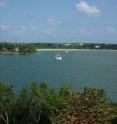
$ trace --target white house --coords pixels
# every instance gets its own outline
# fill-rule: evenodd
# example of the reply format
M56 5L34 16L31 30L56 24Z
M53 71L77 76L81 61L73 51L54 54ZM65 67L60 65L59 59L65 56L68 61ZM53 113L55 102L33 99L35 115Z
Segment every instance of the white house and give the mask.
M19 52L19 48L15 48L15 51L18 52Z
M100 48L100 46L96 45L95 47L96 49Z

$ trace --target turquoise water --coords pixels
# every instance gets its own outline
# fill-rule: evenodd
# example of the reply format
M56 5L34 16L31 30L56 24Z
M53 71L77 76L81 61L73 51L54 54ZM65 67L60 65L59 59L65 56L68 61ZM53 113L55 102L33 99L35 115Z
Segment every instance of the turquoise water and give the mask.
M81 90L86 86L90 87L103 88L107 93L110 99L117 102L117 51L74 51L66 53L65 51L58 52L62 55L63 59L62 61L56 61L54 57L57 53L54 51L42 51L40 52L35 54L27 55L0 55L0 81L2 81L10 84L14 84L16 91L19 91L23 85L33 82L33 81L38 83L41 82L47 82L50 87L55 87L57 88L65 84L73 85L71 86L76 90Z

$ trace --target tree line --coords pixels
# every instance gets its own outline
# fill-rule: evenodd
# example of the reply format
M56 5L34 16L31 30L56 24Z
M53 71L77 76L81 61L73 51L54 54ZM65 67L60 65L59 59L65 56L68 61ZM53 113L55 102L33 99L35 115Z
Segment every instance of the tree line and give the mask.
M0 52L18 52L22 54L28 53L32 53L36 52L37 49L57 49L55 48L60 49L104 49L113 50L117 50L117 44L103 44L87 43L82 44L78 43L73 43L69 44L61 43L8 43L2 42L4 43L0 43Z
M105 91L103 89L87 88L86 86L82 92L76 92L69 86L64 86L59 89L52 88L48 88L47 84L45 83L38 83L40 84L33 83L29 85L23 87L18 96L16 94L12 85L7 85L4 83L0 83L0 124L112 124L116 124L117 106L117 104L112 104L107 98Z

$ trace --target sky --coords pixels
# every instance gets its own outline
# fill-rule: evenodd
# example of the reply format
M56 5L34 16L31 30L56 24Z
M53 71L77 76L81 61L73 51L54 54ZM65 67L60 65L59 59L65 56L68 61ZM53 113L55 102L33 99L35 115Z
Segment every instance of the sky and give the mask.
M117 0L0 0L0 42L4 41L13 42L70 42L101 43L116 43L117 45Z

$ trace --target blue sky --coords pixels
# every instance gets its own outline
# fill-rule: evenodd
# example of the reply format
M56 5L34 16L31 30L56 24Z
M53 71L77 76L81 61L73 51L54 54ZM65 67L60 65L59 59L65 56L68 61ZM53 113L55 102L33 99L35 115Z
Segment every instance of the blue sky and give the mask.
M117 43L117 0L0 0L0 41L5 41L14 42L12 41L21 42L91 42L102 43L100 42L107 43Z

